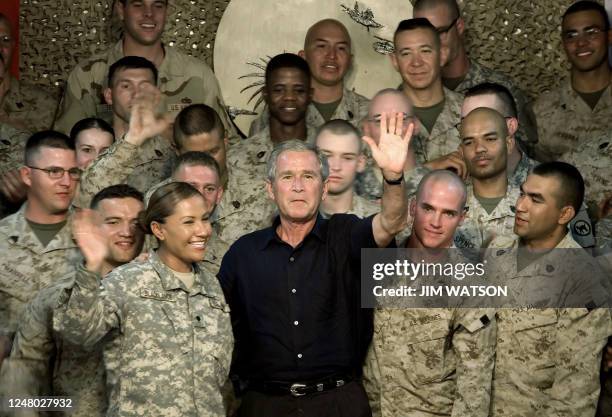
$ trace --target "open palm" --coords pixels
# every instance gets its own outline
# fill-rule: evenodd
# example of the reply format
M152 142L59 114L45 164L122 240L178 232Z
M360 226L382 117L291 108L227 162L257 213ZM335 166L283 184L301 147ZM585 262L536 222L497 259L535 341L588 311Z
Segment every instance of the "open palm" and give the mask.
M368 136L364 136L363 139L369 146L371 150L373 158L382 171L397 176L402 175L408 155L411 140L414 129L414 123L410 122L403 138L401 135L404 124L403 113L382 113L380 124L380 136L378 142Z
M72 224L73 234L77 244L85 259L87 267L95 269L101 266L107 255L108 251L108 244L106 236L101 229L99 215L94 210L86 209L77 211L73 217Z
M140 145L150 138L163 134L173 122L173 118L171 114L157 114L157 109L161 101L161 92L155 86L148 84L141 85L138 91L133 98L131 110L129 127L127 137L130 143Z

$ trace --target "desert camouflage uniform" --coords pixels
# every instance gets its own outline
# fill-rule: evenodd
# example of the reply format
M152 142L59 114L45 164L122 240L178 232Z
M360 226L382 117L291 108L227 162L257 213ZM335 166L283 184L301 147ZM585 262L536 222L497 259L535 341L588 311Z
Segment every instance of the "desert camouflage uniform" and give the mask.
M117 141L104 153L95 160L84 172L81 178L79 190L73 205L81 208L88 207L95 194L111 185L126 183L144 193L166 177L166 162L175 154L174 150L165 138L157 136L148 140L139 147L129 143L122 139Z
M497 343L490 416L497 417L563 416L568 417L594 416L600 389L599 379L602 351L612 331L612 326L609 310L605 308L592 308L600 304L595 301L586 303L584 308L501 308L497 310ZM588 288L599 288L591 293L600 295L606 292L593 277L596 270L600 271L595 260L585 252L577 251L580 247L568 233L555 249L574 249L570 254L564 254L560 265L558 260L544 266L552 253L546 255L537 262L517 271L517 255L518 239L510 240L503 238L492 242L491 248L505 247L510 249L491 249L490 254L494 261L489 263L489 275L492 281L514 285L518 288L529 288L540 280L565 278L574 280L580 277L587 278L583 283ZM544 294L528 290L535 298L529 297L535 306L540 298L545 299L550 296L549 290ZM558 284L559 289L571 286ZM588 278L584 275L585 270L590 272Z
M492 240L498 236L503 235L515 236L513 232L515 213L515 206L520 192L519 188L508 186L506 194L502 200L500 201L491 214L487 213L475 196L472 184L467 184L468 195L466 205L468 209L463 223L457 229L454 241L455 245L459 248L484 248L488 247Z
M513 96L518 110L519 129L516 135L517 142L523 147L527 147L526 151L530 151L538 140L535 118L528 99L524 92L514 84L514 83L506 74L493 70L482 65L473 60L470 60L470 67L464 79L454 91L464 94L472 87L487 82L499 84L507 88Z
M36 132L49 129L52 127L58 103L57 98L47 93L43 87L25 84L10 76L10 84L9 89L1 102L0 111L0 119L3 123L7 123L16 128Z
M44 248L28 224L24 215L27 203L16 213L0 220L0 333L11 336L16 330L26 304L35 297L39 290L49 285L75 268L80 259L80 253L72 238L70 218L66 224Z
M572 87L571 81L566 80L563 85L552 91L544 94L535 102L534 109L537 119L538 134L539 140L536 150L538 154L546 157L550 160L555 160L565 153L570 151L577 150L590 140L608 134L612 129L612 85L608 86L593 110L589 106Z
M4 387L4 395L15 398L52 395L70 397L74 404L69 416L96 417L104 417L107 406L104 367L101 350L98 345L89 351L58 338L53 330L53 312L62 302L65 291L71 289L77 271L73 271L50 286L42 289L38 294L26 307L14 340L11 356L3 362L0 377L0 386ZM38 411L30 410L28 415L38 416ZM50 370L50 363L55 368ZM47 385L51 382L51 388Z
M353 192L353 197L352 206L350 210L345 213L348 214L353 214L361 218L368 217L381 211L381 205L378 203L364 198L358 195ZM322 218L329 219L331 215L322 211L322 206L319 211Z
M360 122L367 116L369 103L369 99L351 90L344 88L342 98L330 120L337 119L341 119L347 121L360 130ZM326 122L313 103L310 103L307 109L306 118L306 122L308 126L315 130ZM267 106L258 117L254 119L249 130L249 136L252 136L260 132L264 129L269 127L269 112Z
M417 162L421 164L425 163L455 151L459 148L460 142L460 136L458 126L460 122L461 108L463 100L463 95L444 88L444 93L445 99L444 106L433 127L429 133L419 120L418 132L414 137L411 145L414 149Z
M375 417L478 416L487 417L489 411L490 385L493 368L495 348L494 310L450 308L422 309L418 308L402 309L378 308L375 313L374 337L364 369L365 383Z
M356 178L355 189L357 193L369 200L378 200L382 198L383 190L383 179L381 171L373 159L364 172ZM405 186L406 194L411 195L415 194L419 183L422 179L430 170L421 164L417 164L413 169L404 171Z
M0 123L0 176L10 171L15 170L24 165L24 161L25 145L31 133L16 129L8 124ZM16 211L16 205L8 201L4 195L0 192L0 219Z
M203 62L187 55L172 47L164 45L165 57L158 69L158 86L164 98L165 111L176 114L185 107L191 104L204 103L213 108L220 115L229 137L233 137L237 135L234 127L230 120L222 97L217 79L211 69ZM103 53L95 55L77 65L69 75L54 128L67 134L76 122L87 117L98 117L112 123L112 111L109 105L105 104L103 97L103 90L108 87L107 80L109 67L124 56L123 49L123 41L119 40L113 47Z
M580 144L579 148L569 152L562 156L561 160L568 162L578 168L584 179L585 185L585 199L592 214L597 209L598 205L608 196L612 195L612 127L611 130L603 136L597 138L586 140Z
M108 417L136 417L225 416L221 387L227 380L233 345L233 339L228 307L216 277L209 270L197 266L194 286L189 291L153 251L146 262L133 262L114 269L103 281L100 289L98 277L80 267L74 285L67 304L56 311L55 323L61 336L70 341L88 348L97 344L114 329L119 329L121 333L110 334L120 342L113 346L120 350L118 363L110 363L118 369L110 369L106 362L107 371L118 381L110 395Z

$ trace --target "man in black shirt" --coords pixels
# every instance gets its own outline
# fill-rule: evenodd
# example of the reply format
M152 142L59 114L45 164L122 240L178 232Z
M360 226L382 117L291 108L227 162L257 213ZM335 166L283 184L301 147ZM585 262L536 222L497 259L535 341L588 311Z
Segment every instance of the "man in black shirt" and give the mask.
M318 214L320 203L326 197L328 169L326 160L309 145L301 141L288 141L278 145L270 156L267 173L267 192L276 204L280 215L271 227L244 236L234 243L224 258L219 275L220 281L231 309L236 345L233 373L245 384L245 395L238 415L246 417L267 417L296 415L313 416L370 416L371 412L361 383L357 378L364 358L365 348L371 337L371 330L360 307L360 248L388 246L405 225L407 204L404 192L403 170L413 129L412 123L402 139L403 114L394 114L388 117L382 114L380 141L365 137L374 159L382 171L385 182L380 213L362 220L353 215L338 214L325 221Z

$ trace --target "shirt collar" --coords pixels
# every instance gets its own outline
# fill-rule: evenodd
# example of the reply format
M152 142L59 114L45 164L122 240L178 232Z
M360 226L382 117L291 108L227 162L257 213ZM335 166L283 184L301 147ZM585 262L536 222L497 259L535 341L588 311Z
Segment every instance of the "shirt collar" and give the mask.
M275 218L271 227L265 229L265 233L264 237L262 241L261 249L264 249L273 242L284 243L278 236L276 232L277 227L280 225L280 215L275 217ZM304 239L303 242L311 235L316 236L319 240L324 241L326 236L326 231L327 231L325 219L321 215L318 211L317 213L315 224L313 228L309 233Z

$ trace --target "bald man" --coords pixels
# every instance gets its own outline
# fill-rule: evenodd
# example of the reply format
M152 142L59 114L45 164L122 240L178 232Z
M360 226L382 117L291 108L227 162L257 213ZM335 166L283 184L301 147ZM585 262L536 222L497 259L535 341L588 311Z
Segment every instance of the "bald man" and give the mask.
M333 19L326 19L319 21L309 28L305 36L304 49L297 53L308 62L311 73L311 86L313 90L313 97L307 111L306 120L308 126L316 129L329 120L338 119L345 120L358 127L361 120L366 116L369 100L365 97L345 88L344 79L351 67L353 58L351 46L351 39L347 29L341 22ZM269 119L267 107L258 118L254 120L250 128L249 137L266 128Z
M380 308L375 311L374 337L364 369L365 385L371 404L374 416L396 417L415 416L456 416L487 417L489 412L490 386L493 372L495 333L493 309L441 308L432 309L416 308L392 309ZM424 176L418 187L415 199L411 202L410 211L414 221L412 232L405 244L408 249L420 250L453 248L453 235L464 218L467 193L466 186L457 175L447 170L435 170ZM434 252L444 256L436 262L451 260L456 262L457 252ZM426 251L429 256L434 251Z
M508 156L513 150L515 143L513 136L509 133L504 117L495 110L488 108L477 108L468 114L463 120L460 131L462 153L472 182L468 186L468 195L467 202L468 210L464 223L459 227L455 239L456 246L466 248L486 248L492 239L499 235L513 235L514 213L514 206L519 194L519 188L509 184L506 172Z

